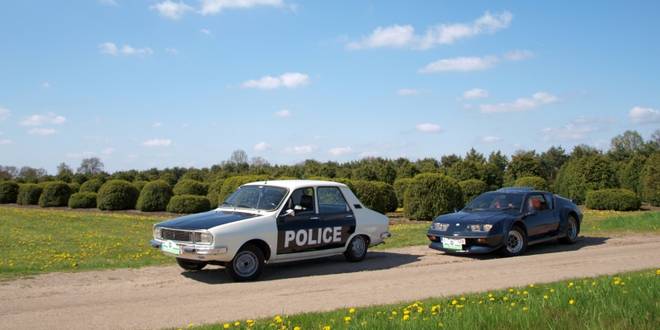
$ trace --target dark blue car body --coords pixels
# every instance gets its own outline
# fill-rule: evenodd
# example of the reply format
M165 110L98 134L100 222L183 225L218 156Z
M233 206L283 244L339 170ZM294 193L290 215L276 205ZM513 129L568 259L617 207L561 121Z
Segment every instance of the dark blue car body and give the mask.
M518 195L512 197L521 198L522 203L519 208L510 208L498 210L471 210L467 208L457 212L439 216L435 219L427 235L431 242L430 248L451 253L460 253L477 254L494 252L504 248L511 230L515 227L525 234L525 246L557 239L566 240L569 235L572 239L569 243L573 242L577 236L583 216L578 207L570 200L548 192L534 190L529 188L503 188L496 191L484 194L492 194L496 193ZM531 197L538 199L542 197L546 204L540 209L535 209L527 203ZM492 227L487 231L474 231L470 228L486 225ZM457 245L454 243L464 241L464 244ZM444 239L452 244L442 243ZM569 227L569 218L572 219ZM577 222L577 228L573 225Z

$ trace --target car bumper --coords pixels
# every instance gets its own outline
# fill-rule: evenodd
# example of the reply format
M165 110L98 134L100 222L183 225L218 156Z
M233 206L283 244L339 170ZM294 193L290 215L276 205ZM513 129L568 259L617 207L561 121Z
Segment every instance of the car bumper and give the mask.
M431 242L429 248L449 253L462 254L482 254L491 253L500 249L503 245L503 234L473 235L448 235L440 232L430 231L427 236ZM442 238L443 237L454 239L465 239L465 243L461 249L448 249L443 247Z
M226 247L221 247L204 245L200 245L181 243L176 243L179 245L181 253L177 254L167 252L160 249L164 241L156 240L151 240L150 245L154 248L161 250L165 255L186 259L204 261L227 261L228 255L227 256L228 248Z

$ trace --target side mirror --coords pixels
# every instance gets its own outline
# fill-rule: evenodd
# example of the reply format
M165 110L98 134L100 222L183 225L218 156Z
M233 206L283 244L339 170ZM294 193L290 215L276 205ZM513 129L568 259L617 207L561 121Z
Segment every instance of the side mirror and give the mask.
M281 215L284 217L295 216L295 211L292 209L288 209Z
M305 209L300 205L295 205L293 209L293 210L298 211L302 211Z

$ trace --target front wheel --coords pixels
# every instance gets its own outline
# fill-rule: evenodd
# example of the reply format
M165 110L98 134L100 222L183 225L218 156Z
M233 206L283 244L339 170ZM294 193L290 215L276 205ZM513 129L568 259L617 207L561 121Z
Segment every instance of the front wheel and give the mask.
M256 246L252 245L247 245L240 249L231 262L227 264L226 269L230 276L236 281L243 282L256 280L262 273L264 266L264 255L262 250Z
M564 235L560 240L563 243L568 244L572 244L576 242L578 238L579 229L577 219L573 216L572 215L568 217L566 229Z
M207 264L208 263L191 260L184 259L180 258L176 258L178 265L185 270L192 271L198 271L203 269Z
M360 235L353 238L348 245L347 249L344 254L346 259L351 262L355 262L363 260L366 256L368 247L368 243L367 239L363 236Z
M525 232L522 228L518 226L513 226L510 230L506 236L505 239L504 245L502 249L502 254L508 257L517 256L523 254L526 249L527 245L527 237Z

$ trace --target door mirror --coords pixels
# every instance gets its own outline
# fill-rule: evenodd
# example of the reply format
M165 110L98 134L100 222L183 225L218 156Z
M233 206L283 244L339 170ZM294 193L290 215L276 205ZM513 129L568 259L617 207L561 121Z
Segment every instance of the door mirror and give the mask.
M295 211L292 209L288 209L282 214L282 218L283 217L295 216Z
M304 208L300 205L295 205L293 209L293 210L298 211L304 211Z

